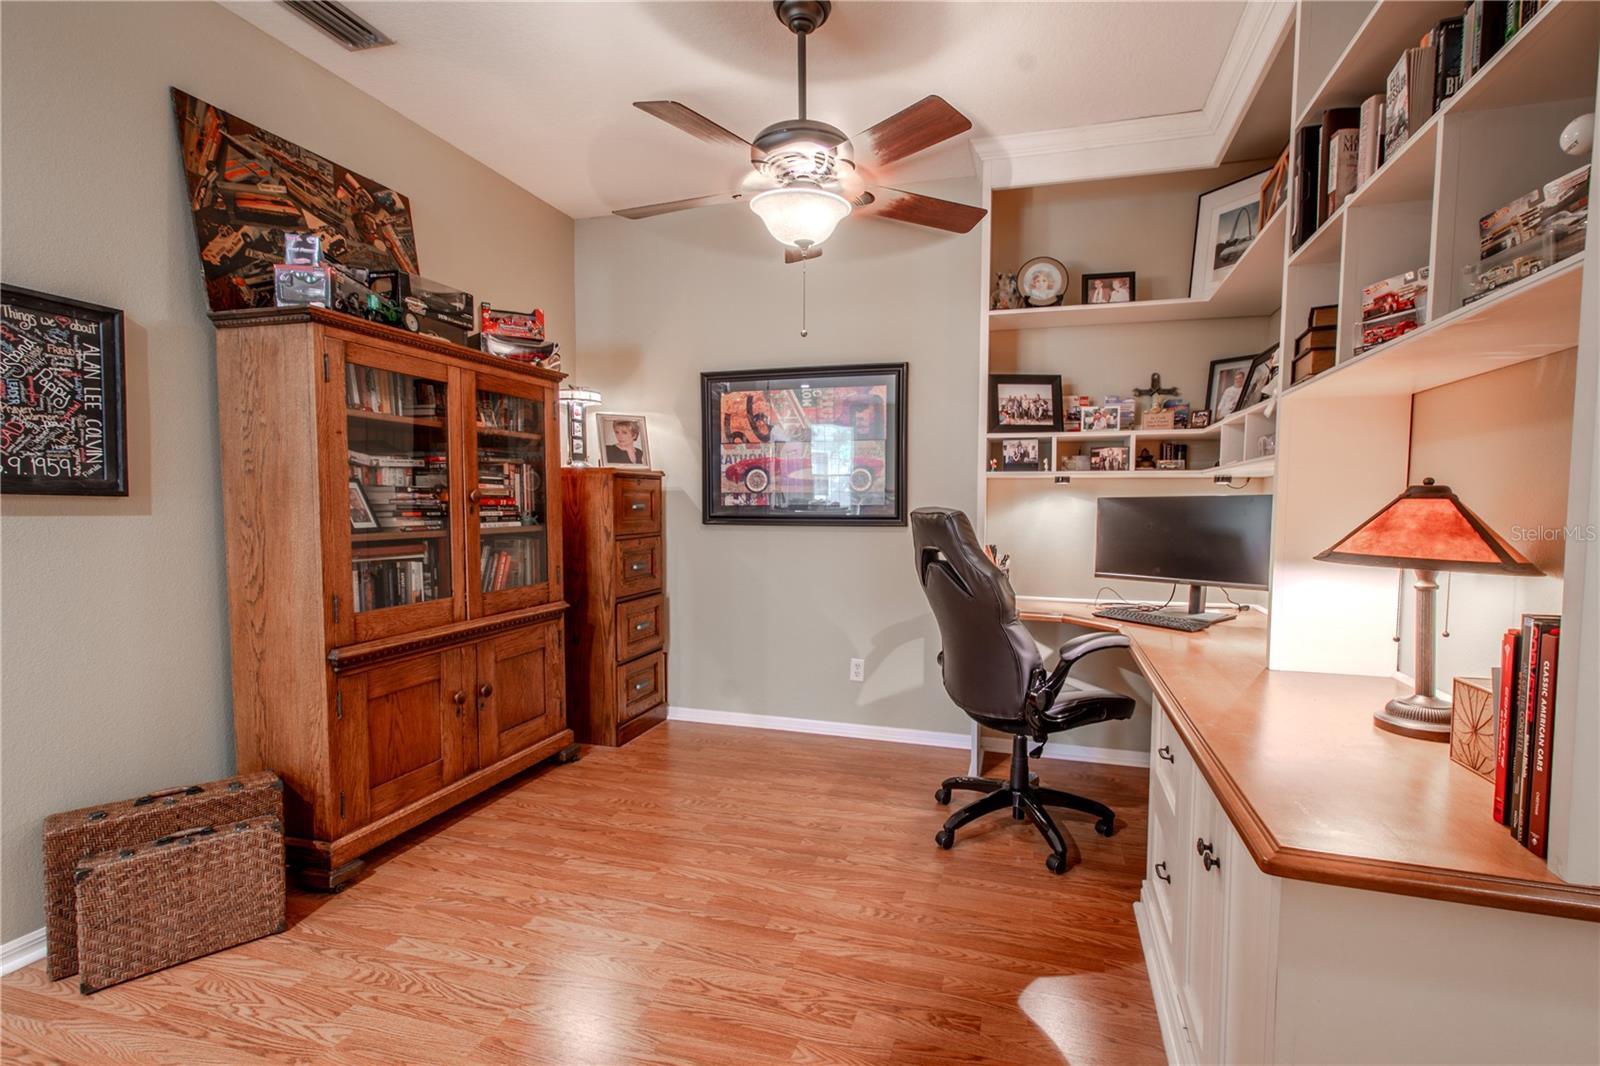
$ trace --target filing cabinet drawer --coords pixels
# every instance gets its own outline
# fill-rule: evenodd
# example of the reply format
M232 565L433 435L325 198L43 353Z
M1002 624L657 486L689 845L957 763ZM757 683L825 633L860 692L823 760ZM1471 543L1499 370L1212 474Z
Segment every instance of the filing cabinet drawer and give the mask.
M613 483L613 519L614 531L618 536L648 533L659 533L661 529L661 482L659 478L652 478L617 475Z
M1151 806L1153 816L1172 816L1178 814L1181 807L1190 764L1188 752L1160 703L1153 703L1152 712Z
M665 656L659 651L636 661L617 668L617 719L619 723L628 721L660 705L665 699Z
M617 541L614 573L615 593L618 598L657 591L662 587L662 542L660 536L631 538Z
M663 645L665 620L664 597L658 594L618 604L615 611L616 655L618 663L626 662L644 653L661 649Z

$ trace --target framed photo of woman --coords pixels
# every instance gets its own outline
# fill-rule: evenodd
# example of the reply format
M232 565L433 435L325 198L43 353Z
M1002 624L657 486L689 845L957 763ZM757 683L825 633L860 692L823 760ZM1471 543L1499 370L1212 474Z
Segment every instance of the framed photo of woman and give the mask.
M596 413L597 435L601 449L601 465L609 467L640 468L647 469L651 467L646 422L643 416L609 413Z

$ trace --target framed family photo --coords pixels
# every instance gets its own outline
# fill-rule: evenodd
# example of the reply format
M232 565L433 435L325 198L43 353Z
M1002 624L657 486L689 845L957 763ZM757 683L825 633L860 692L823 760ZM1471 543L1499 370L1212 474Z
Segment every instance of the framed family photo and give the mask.
M997 433L1021 430L1060 432L1063 428L1061 375L991 374L989 378L989 432Z
M651 467L646 422L643 416L609 413L596 413L596 435L601 451L600 458L602 466L647 469Z
M1131 271L1123 273L1086 274L1082 276L1082 304L1099 304L1132 302L1135 298L1135 273Z
M1212 361L1209 368L1206 405L1211 414L1210 422L1219 422L1245 406L1241 401L1246 397L1251 371L1259 356L1249 355L1220 358Z
M1202 194L1198 200L1195 243L1191 276L1190 297L1196 299L1205 298L1230 273L1234 265L1254 241L1261 224L1261 186L1268 172L1263 171Z

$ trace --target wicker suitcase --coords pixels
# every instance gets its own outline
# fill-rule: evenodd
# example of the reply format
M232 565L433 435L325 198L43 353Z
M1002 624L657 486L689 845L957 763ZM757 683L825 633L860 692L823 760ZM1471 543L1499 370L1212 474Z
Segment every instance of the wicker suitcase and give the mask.
M262 771L203 784L155 792L135 799L51 815L44 822L44 859L49 979L58 980L77 972L76 926L73 875L79 860L91 854L143 844L184 829L235 822L265 815L282 818L282 783L272 772Z
M285 929L285 869L281 819L268 815L229 824L183 830L147 844L98 854L80 861L73 874L77 915L77 961L81 992L88 993Z

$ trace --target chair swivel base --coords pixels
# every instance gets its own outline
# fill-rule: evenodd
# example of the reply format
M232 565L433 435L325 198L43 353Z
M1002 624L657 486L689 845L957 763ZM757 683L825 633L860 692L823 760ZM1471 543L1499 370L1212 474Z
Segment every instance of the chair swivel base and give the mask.
M983 792L983 796L952 813L934 839L940 848L949 849L953 846L955 831L982 815L1009 809L1014 820L1030 819L1052 850L1045 864L1052 873L1061 874L1081 860L1081 855L1071 834L1060 829L1048 813L1048 806L1074 810L1096 816L1095 830L1107 838L1115 832L1115 813L1108 806L1082 796L1036 785L1037 778L1027 771L1026 738L1015 737L1010 782L1005 782L979 777L958 776L946 779L935 793L936 802L948 804L953 790Z

